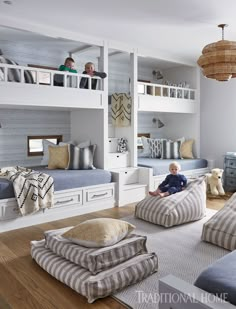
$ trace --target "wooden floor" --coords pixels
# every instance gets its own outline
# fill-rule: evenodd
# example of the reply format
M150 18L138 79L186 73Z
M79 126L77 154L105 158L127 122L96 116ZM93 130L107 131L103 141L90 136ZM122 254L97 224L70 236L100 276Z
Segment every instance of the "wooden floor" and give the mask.
M44 238L43 234L45 230L60 228L77 224L85 220L100 217L121 218L130 215L134 213L134 205L129 205L123 207L115 208L75 217L34 226L3 233L0 234L0 309L6 309L10 308L15 309L38 309L49 309L53 308L58 309L92 309L119 309L126 308L110 297L98 300L92 304L88 304L86 299L52 277L38 266L32 259L30 255L30 241ZM207 202L207 208L218 209L222 208L225 202L224 200L211 200Z

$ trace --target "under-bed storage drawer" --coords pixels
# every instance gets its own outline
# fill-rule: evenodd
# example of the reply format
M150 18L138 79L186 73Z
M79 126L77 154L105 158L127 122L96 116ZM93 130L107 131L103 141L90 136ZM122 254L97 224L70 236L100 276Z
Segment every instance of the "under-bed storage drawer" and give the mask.
M78 191L65 194L66 193L56 193L54 199L54 204L53 208L58 207L63 207L69 205L82 205L83 201L82 196L82 190L80 191Z
M114 195L114 191L113 186L112 188L108 188L102 189L101 188L95 189L89 190L91 189L86 190L85 195L85 202L91 202L97 200L112 198Z
M16 203L15 199L11 199L13 200L8 201L3 205L0 204L0 220L4 220L13 219L18 217L21 216L20 213L19 209Z

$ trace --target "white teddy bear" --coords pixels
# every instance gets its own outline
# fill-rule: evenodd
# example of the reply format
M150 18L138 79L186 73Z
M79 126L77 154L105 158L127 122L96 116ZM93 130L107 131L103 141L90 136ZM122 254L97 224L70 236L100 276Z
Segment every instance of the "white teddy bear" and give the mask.
M211 173L207 173L206 176L207 189L208 191L210 187L210 191L212 195L225 195L225 192L222 185L222 181L223 169L215 168L211 170Z

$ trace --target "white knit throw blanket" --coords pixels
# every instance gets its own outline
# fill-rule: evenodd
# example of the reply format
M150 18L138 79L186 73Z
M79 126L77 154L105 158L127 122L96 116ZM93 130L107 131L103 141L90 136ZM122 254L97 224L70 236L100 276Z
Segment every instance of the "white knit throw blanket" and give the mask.
M3 176L8 179L12 181L16 199L19 207L19 209L22 215L26 215L31 214L45 208L50 208L53 206L54 184L53 178L49 175L35 171L22 167L17 166L15 167L10 167L5 170L1 169L1 177Z

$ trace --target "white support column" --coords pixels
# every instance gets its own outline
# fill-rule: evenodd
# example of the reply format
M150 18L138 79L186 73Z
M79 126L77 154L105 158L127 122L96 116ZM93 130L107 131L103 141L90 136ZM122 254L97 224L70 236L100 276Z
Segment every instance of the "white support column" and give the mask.
M104 78L106 79L102 80L103 92L102 99L104 103L103 118L103 136L104 140L103 155L104 165L103 163L103 168L105 169L107 168L108 140L108 78ZM100 48L100 54L98 66L98 70L104 72L108 73L108 45L107 41L104 41L104 45Z
M129 146L130 150L130 160L131 166L137 166L137 136L138 116L138 65L137 52L136 50L130 54L130 73L131 79L130 84L130 88L132 100L131 121L131 129L133 138L132 139Z

